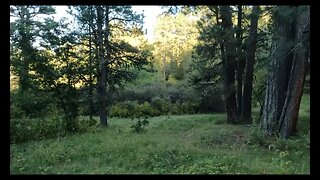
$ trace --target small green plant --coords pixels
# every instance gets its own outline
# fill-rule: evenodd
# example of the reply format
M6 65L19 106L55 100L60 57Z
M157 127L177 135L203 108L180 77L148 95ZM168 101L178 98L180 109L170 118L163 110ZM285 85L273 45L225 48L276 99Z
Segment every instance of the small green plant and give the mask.
M258 128L254 126L249 129L249 134L248 138L246 142L246 144L251 145L257 145L261 147L265 147L267 148L269 147L270 149L270 140L269 138L265 136L260 133Z
M186 165L182 165L180 166L175 170L179 173L198 174L216 174L227 173L229 170L229 165L228 165L223 162L218 162L217 159L206 159L205 160L201 160L198 162L193 163L195 164Z
M274 165L280 167L276 170L279 171L276 173L284 173L288 172L292 163L293 162L288 159L289 155L289 151L288 150L282 151L277 150L276 152L279 153L278 156L272 158L272 162Z
M138 117L136 123L130 127L132 128L134 133L144 133L146 131L145 127L149 125L149 121L147 120L147 116L144 116L144 118L141 122L140 117ZM132 120L134 120L133 117Z

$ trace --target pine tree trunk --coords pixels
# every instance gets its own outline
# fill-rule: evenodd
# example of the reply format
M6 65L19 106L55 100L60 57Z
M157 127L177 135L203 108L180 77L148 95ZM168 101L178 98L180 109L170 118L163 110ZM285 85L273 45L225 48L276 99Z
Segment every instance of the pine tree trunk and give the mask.
M101 77L97 80L99 80L99 88L98 92L99 96L99 107L100 125L103 127L107 125L106 106L106 61L104 57L103 37L102 29L103 21L102 17L103 15L101 6L97 6L97 17L98 35L99 55L99 60L100 58L99 65L100 71L99 76Z
M92 46L93 38L92 40L93 30L92 32L93 26L93 19L92 14L93 16L93 11L92 6L89 6L90 14L90 18L88 30L89 30L89 91L88 95L89 105L89 119L92 120L93 118L93 57L92 52L93 44Z
M286 139L290 136L296 131L296 127L299 111L301 99L303 92L303 87L305 76L307 69L307 61L309 53L309 44L308 39L309 33L303 33L305 32L309 32L310 22L309 14L308 10L298 15L297 28L297 40L298 44L295 48L294 58L291 71L286 99L282 111L279 124L280 133L280 137Z
M273 47L272 52L271 63L269 67L268 72L266 92L265 100L263 110L261 125L261 130L263 134L271 136L278 134L278 126L280 117L284 103L286 95L287 86L290 73L291 64L292 58L292 53L294 38L294 29L291 24L280 15L281 12L286 11L288 7L278 7L277 13L278 15L274 17L274 28L275 30L272 47Z
M237 71L236 69L237 75L236 73L237 81L237 102L238 116L241 117L242 115L242 102L243 96L242 92L243 84L243 77L245 61L243 52L242 51L243 47L242 38L242 5L238 5L238 22L236 35L237 41Z
M30 34L30 14L27 10L27 6L21 6L21 11L20 15L21 21L21 25L19 28L19 36L20 34L21 38L19 41L19 45L21 49L22 58L21 59L21 65L19 69L19 75L18 73L19 79L19 90L18 92L23 94L28 88L29 84L30 86L29 79L29 63L31 58L31 54L33 51L30 42L31 39Z
M93 79L92 75L93 73L92 56L92 37L91 30L90 32L91 27L89 27L89 70L90 68L89 75L89 98L88 96L89 100L89 119L92 120L93 116Z
M106 6L105 15L105 29L106 27L105 34L105 40L106 56L106 60L105 62L103 75L104 77L103 79L104 83L105 88L107 86L106 82L107 84L108 68L109 63L111 60L111 51L109 39L110 32L109 21L109 6ZM107 115L105 115L105 125L107 125ZM105 104L106 105L107 105L106 101ZM105 112L106 114L106 109Z
M263 111L261 126L261 132L266 135L278 135L280 132L280 137L287 138L291 135L296 125L301 97L306 64L308 52L307 50L302 50L301 46L307 47L309 45L300 43L303 38L302 24L304 28L309 26L309 18L301 18L301 13L304 11L299 11L301 7L286 6L282 6L277 9L274 19L275 31L275 37L273 47L274 47L271 64L269 68L269 72L267 82L266 94ZM289 12L291 16L288 16Z
M225 102L227 113L227 123L232 123L232 124L236 123L238 119L237 114L236 94L235 81L235 75L236 63L235 59L236 51L236 40L233 35L233 26L231 17L231 11L230 6L221 6L220 10L221 12L222 26L224 30L224 34L223 36L224 40L225 52L225 62L223 63L225 76L224 77L224 89Z
M251 113L252 99L252 90L253 76L253 72L255 57L256 48L257 40L257 29L259 14L259 10L260 12L259 6L253 6L253 8L251 16L251 21L247 47L246 68L244 83L243 97L242 116L242 120L247 123L252 123Z

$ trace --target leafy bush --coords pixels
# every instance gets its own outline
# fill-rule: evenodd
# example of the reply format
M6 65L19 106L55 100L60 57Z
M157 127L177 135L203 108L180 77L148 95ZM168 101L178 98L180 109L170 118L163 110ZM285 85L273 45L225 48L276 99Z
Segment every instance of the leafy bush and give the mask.
M13 109L12 117L17 117L17 118L22 115L21 114L22 110L25 114L25 115L31 118L44 117L48 111L48 107L49 107L54 103L52 99L51 93L41 92L28 90L23 93L17 93L15 92L10 94L10 101L12 106L13 104L12 111Z
M37 140L57 137L59 136L63 136L66 134L65 127L65 121L61 118L56 116L51 118L41 119L40 118L34 119L25 118L23 119L11 119L10 122L10 142L13 143L19 143L28 141L33 140Z
M225 111L225 105L220 93L215 93L209 92L211 93L204 94L199 103L199 107L198 105L199 112L204 113L216 112L220 113Z
M181 103L180 108L182 113L185 114L195 114L197 110L196 111L197 107L197 104L193 102L183 102L185 103Z
M136 114L141 115L136 111L140 108L137 107L139 106L137 102L135 101L124 101L126 102L117 103L111 107L109 111L109 115L112 117L132 117L138 115Z
M147 116L151 117L160 115L162 112L159 110L152 107L149 102L145 102L142 104L138 104L138 102L136 101L124 101L126 102L117 103L110 108L109 113L110 117L123 117L125 118L130 117L134 117Z
M10 106L10 118L12 119L21 118L25 118L26 116L25 112L21 109L22 108L18 106L14 103L13 102Z
M161 113L162 114L168 114L171 108L171 104L170 100L161 98L162 97L155 97L151 99L151 104L153 108L158 109Z
M122 89L124 90L120 91L116 94L114 95L116 96L114 99L119 102L123 102L127 100L133 101L137 101L140 103L146 102L144 101L151 102L152 97L159 96L164 97L166 92L164 87L160 84L143 84L145 85L140 85L130 88Z
M139 105L139 110L140 114L138 115L143 116L143 115L146 116L151 116L149 117L157 116L161 115L161 111L160 111L157 109L153 108L150 104L151 103L145 102L144 103Z
M200 112L200 113L223 112L225 111L224 102L221 95L221 91L213 88L207 88L204 90L196 92L192 87L185 85L188 83L180 81L174 84L167 82L165 84L157 82L147 83L126 88L117 92L112 99L117 103L113 105L118 105L119 107L119 102L134 101L140 104L146 102L150 103L153 108L159 111L154 113L159 115L162 114L192 114ZM116 116L121 115L118 117L130 117L122 114L121 110L112 109L118 111Z
M256 126L252 126L251 128L250 126L248 133L249 131L248 139L246 141L247 144L252 145L256 145L261 147L270 148L271 142L272 140L270 139L274 137L268 137L263 135Z
M179 100L175 103L171 103L169 99L164 99L159 97L156 97L152 98L151 103L145 102L139 105L137 101L126 101L118 103L115 104L111 106L108 112L109 112L110 117L121 117L125 118L132 117L134 118L144 116L152 117L162 115L173 114L177 115L184 114L192 114L196 113L197 105L196 103L192 102L184 102L180 104Z
M171 106L170 113L174 115L178 115L183 114L181 110L179 102L175 102L177 103L173 103Z
M77 132L83 133L86 132L95 131L97 126L100 124L94 119L82 119L78 121L78 126L79 128Z
M158 97L171 100L169 101L173 103L177 101L183 102L188 101L193 101L197 99L197 97L193 89L185 84L182 83L174 85L168 82L166 83L153 82L151 83L146 83L128 88L124 88L123 90L119 91L114 95L115 96L115 101L122 102L128 100L133 101L137 101L140 103L146 102L146 101L150 103L154 97Z
M55 115L57 116L53 116L45 118L36 118L32 119L28 118L12 119L10 121L10 143L18 143L27 142L33 140L38 140L59 137L64 136L72 132L67 131L66 125L67 125L66 121L63 117ZM93 120L80 120L76 119L76 127L78 127L77 132L83 133L88 131L91 128L97 126L97 121Z

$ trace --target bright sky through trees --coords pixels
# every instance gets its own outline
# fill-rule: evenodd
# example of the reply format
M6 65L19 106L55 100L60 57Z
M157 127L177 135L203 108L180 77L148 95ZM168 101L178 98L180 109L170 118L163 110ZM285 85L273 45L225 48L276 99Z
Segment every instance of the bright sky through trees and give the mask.
M144 18L144 23L143 27L144 31L147 30L147 34L146 35L149 41L153 41L154 35L153 33L155 24L156 22L156 17L164 11L161 7L162 6L152 6L148 5L142 6L141 6L136 5L132 6L132 9L138 13L143 13L145 17ZM56 14L54 15L55 19L55 20L59 20L60 18L65 17L69 19L70 21L74 18L65 12L69 8L66 6L59 5L57 6L53 6L56 10ZM10 17L10 22L13 22L15 18L11 17Z
M136 5L132 6L132 9L138 13L143 13L145 17L144 18L144 23L143 27L144 31L147 30L147 34L146 34L149 41L152 41L154 36L153 32L156 21L156 17L164 11L161 7L162 6L149 6L147 5L143 6L139 6ZM63 17L67 17L70 20L72 20L72 17L66 13L66 11L68 8L67 6L63 6L59 5L61 6L53 6L56 10L56 14L54 15L55 19L56 20L57 20ZM14 21L13 20L11 16L10 18L10 22Z
M164 11L161 7L162 6L132 6L133 10L139 13L141 13L143 12L145 17L144 20L144 26L143 24L144 29L147 29L147 37L149 41L153 41L154 35L154 33L153 33L156 22L156 17Z

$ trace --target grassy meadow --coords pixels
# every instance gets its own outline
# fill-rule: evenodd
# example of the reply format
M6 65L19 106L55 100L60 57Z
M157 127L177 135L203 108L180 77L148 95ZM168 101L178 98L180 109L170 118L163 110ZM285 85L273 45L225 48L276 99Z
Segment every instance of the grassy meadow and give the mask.
M49 139L10 145L10 174L17 174L310 174L310 151L309 122L310 96L304 96L301 105L298 124L299 134L288 140L274 139L268 139L258 134L258 126L230 125L225 123L225 114L206 114L171 116L160 116L148 119L149 124L142 133L133 133L131 126L135 122L129 118L109 118L109 127L105 128L94 127L85 133Z

